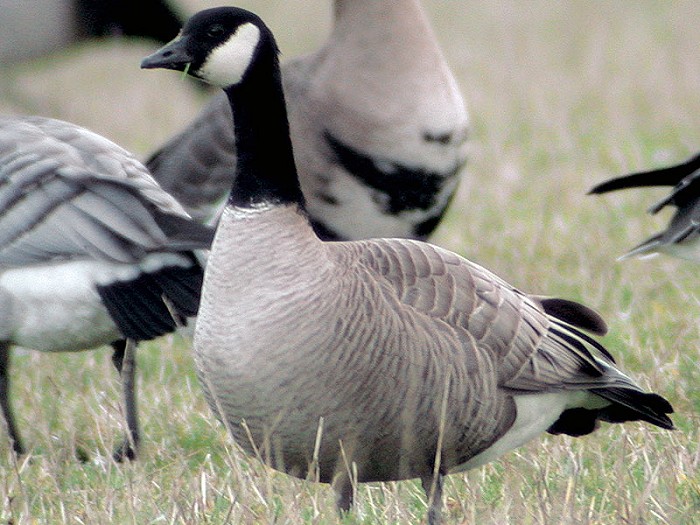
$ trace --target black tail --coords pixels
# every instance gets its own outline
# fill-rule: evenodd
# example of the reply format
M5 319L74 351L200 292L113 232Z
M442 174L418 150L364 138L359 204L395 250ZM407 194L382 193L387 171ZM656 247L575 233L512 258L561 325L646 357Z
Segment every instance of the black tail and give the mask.
M674 426L667 414L673 413L673 408L667 400L657 394L649 393L623 388L606 388L604 389L593 389L592 392L612 402L608 407L600 409L573 408L564 411L559 418L547 431L552 434L564 434L576 437L588 434L597 429L599 420L613 423L623 423L629 421L644 421L668 430L673 430Z
M665 429L673 430L674 426L671 420L667 415L674 411L670 403L664 398L658 394L642 392L624 388L603 388L590 391L612 402L611 405L599 411L599 419L613 423L621 423L627 421L635 421L642 420Z
M675 186L689 175L700 169L700 153L685 162L677 165L665 168L636 173L612 179L595 186L587 193L592 194L600 194L623 189L638 187L663 186Z
M151 339L174 331L178 325L184 324L185 318L196 315L198 309L203 278L203 269L192 254L192 265L187 267L171 266L162 268L152 273L143 273L131 281L119 281L97 288L100 296L115 323L124 337L138 341Z

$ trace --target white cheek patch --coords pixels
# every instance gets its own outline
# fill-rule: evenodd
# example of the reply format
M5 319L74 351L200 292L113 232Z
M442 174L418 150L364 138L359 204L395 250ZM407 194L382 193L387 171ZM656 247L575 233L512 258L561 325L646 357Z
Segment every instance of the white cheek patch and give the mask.
M260 31L258 27L250 22L240 26L234 34L226 41L211 51L207 59L199 71L201 78L216 86L223 87L234 85L240 82L250 63L260 38Z

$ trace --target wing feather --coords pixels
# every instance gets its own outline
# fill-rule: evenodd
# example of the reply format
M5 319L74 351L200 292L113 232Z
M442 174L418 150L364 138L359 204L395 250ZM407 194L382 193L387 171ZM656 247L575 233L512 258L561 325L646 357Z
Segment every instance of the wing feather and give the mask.
M447 322L455 332L467 330L472 339L464 344L465 351L488 355L483 360L497 358L501 387L520 392L540 392L561 390L618 387L638 389L630 379L615 368L613 358L604 347L577 327L586 328L599 333L604 331L606 325L597 313L572 301L549 299L524 294L482 267L432 245L404 240L374 240L365 242L364 262L389 282L402 303L413 308L417 315L429 316L440 322Z
M101 136L69 123L37 117L9 117L0 119L0 266L32 264L58 259L69 259L85 256L117 262L136 262L148 252L208 248L212 237L210 229L205 227L185 227L190 220L182 207L156 183L144 166L126 151ZM171 246L170 233L175 238Z

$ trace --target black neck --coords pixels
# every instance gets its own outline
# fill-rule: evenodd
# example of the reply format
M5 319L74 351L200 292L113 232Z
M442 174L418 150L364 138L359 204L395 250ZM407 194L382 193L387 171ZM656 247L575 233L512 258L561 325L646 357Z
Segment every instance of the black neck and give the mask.
M297 204L303 209L304 202L294 161L288 121L276 48L274 44L267 45L263 42L257 59L251 65L242 82L225 89L233 112L237 157L236 174L229 200L230 204L239 207L254 207L261 204Z

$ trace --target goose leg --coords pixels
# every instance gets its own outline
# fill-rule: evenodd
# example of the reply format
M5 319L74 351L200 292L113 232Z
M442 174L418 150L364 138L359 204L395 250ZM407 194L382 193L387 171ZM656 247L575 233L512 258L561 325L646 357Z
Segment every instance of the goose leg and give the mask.
M113 353L111 358L114 366L119 374L121 375L124 357L126 344L127 340L117 340L119 341L114 341L111 345L113 349Z
M426 494L428 501L428 525L439 525L441 521L442 501L443 475L439 473L435 477L429 476L421 478L422 486Z
M6 424L9 437L12 443L12 447L15 453L20 454L24 454L24 448L21 443L21 441L10 405L9 396L9 386L10 388L9 372L10 345L4 342L0 342L0 404Z
M123 401L125 408L128 433L123 442L113 453L114 461L121 462L125 459L135 460L140 439L135 383L135 341L130 339L117 341L111 344L114 349L112 360L115 367L120 374L122 383Z
M341 518L351 511L354 503L352 483L346 478L344 478L335 482L333 487L336 494L336 507Z

